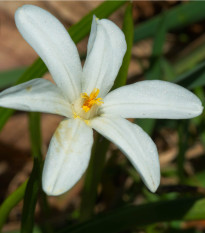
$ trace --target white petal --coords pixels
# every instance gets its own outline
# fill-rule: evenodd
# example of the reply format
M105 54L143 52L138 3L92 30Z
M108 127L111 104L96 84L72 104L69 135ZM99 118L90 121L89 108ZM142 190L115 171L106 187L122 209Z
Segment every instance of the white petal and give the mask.
M53 196L62 194L72 188L77 182L81 177L87 168L89 162L93 140L93 134L92 129L85 124L82 120L76 119L71 119L69 120L65 120L61 122L54 135L52 138L48 151L44 165L42 181L44 191L48 194Z
M104 97L108 92L111 88L117 75L119 70L122 63L123 58L127 48L125 38L123 33L115 24L110 21L106 19L99 20L95 17L93 17L91 32L88 44L88 52L86 60L84 66L83 70L83 74L82 87L83 91L89 94L96 88L100 89L99 97Z
M201 102L198 97L191 92L184 88L178 85L163 81L156 80L152 81L143 81L139 82L119 88L109 93L104 99L104 103L101 107L101 113L107 114L118 115L125 118L147 118L170 119L182 119L191 118L200 115L203 109Z
M48 12L36 6L30 5L24 5L17 10L15 15L15 19L17 27L20 32L26 41L32 46L42 59L48 68L58 87L62 89L63 93L71 102L78 97L79 97L81 89L81 83L82 69L80 60L78 52L76 47L63 25L52 15Z
M138 126L122 118L112 118L100 117L92 120L91 125L94 129L117 145L124 153L139 173L141 177L146 185L150 190L150 191L155 192L158 187L160 180L160 171L158 155L157 149L155 145L149 136Z
M33 79L33 80L11 87L0 93L0 106L3 107L17 109L15 110L32 111L43 112L56 114L68 117L72 117L72 111L71 106L61 93L58 87L47 80L43 79Z

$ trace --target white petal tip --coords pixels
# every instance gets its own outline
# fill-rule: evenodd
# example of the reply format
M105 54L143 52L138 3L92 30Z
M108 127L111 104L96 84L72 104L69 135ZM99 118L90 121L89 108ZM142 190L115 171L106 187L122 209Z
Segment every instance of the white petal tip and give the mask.
M159 186L159 184L157 185L153 185L152 187L148 187L149 190L153 193L155 193L157 190Z
M160 174L160 167L157 168L152 170L151 174L150 172L148 176L144 174L144 176L142 176L142 179L144 183L149 190L150 191L153 193L155 193L158 188L160 184L161 175Z
M67 191L69 190L60 189L53 186L47 186L43 185L43 191L49 196L57 196L63 194Z
M200 105L198 111L197 115L195 116L198 116L202 114L203 110L204 109L202 105Z
M146 184L147 188L153 193L155 193L157 190L159 186L160 182L160 176L154 183L154 181L150 184Z
M22 16L20 15L29 9L35 8L37 6L29 5L24 5L20 7L16 10L15 15L15 20L16 18L17 17Z
M196 117L202 114L203 110L203 107L200 101L199 104L194 107L193 105L193 107L188 113L187 117L188 119L191 118Z
M15 15L15 22L19 31L21 31L20 29L21 25L23 26L25 22L26 22L29 17L29 14L30 16L32 10L36 8L40 8L39 7L31 5L24 5L20 7L16 10Z

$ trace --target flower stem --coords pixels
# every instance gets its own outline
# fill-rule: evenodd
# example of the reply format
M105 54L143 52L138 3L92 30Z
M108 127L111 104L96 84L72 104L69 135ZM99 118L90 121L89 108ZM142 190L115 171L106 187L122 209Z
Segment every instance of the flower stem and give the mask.
M85 179L83 192L82 197L80 212L80 220L83 221L88 219L92 216L96 199L97 193L97 188L101 178L103 169L105 163L106 155L107 150L109 146L109 142L104 138L98 134L94 144L91 156L91 158L89 166L87 170Z

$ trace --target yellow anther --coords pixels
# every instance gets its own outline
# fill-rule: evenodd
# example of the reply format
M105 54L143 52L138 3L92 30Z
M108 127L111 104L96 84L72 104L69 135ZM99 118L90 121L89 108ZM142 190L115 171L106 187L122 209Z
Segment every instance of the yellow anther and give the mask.
M82 107L85 112L88 112L92 107L92 106L96 104L97 105L101 105L103 103L102 98L97 98L98 95L100 90L96 88L91 92L90 96L86 93L82 93L81 96L81 98L85 99L83 104Z

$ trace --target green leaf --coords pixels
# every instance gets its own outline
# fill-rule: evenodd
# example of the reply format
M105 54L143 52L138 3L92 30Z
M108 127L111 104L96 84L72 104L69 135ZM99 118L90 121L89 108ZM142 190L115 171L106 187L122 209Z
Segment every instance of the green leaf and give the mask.
M109 141L104 138L100 135L98 134L95 140L88 169L87 168L86 174L83 191L81 203L80 215L80 219L81 221L89 219L93 214L97 193L97 188L101 178L104 165L105 165L106 153L108 149L109 145Z
M189 122L188 120L184 120L179 124L178 129L179 146L179 150L177 156L177 165L178 177L181 183L184 183L185 179L184 163L185 161L185 154L188 147L188 130Z
M205 198L184 198L172 200L155 202L136 206L132 205L125 206L109 212L97 215L90 220L80 224L71 227L65 228L57 233L97 233L117 233L122 232L126 230L159 222L178 220L200 220L205 218Z
M126 1L122 0L124 1L108 1L104 2L98 7L89 13L84 17L77 23L71 27L70 27L68 31L71 37L75 43L77 43L83 39L89 32L90 31L93 14L97 15L100 18L106 18L124 4ZM16 84L17 84L28 81L32 79L41 77L47 72L47 68L43 62L39 57L21 76L18 80ZM0 108L0 130L1 130L9 118L14 112L13 110L9 109Z
M31 143L32 154L34 159L34 163L32 171L26 188L24 199L24 201L21 225L21 233L25 233L32 232L34 223L34 216L36 204L41 185L41 180L42 162L41 145L40 114L38 113L29 113L29 123Z
M34 164L26 189L24 199L23 211L22 215L21 224L21 233L25 233L32 232L34 221L34 215L37 199L40 188L41 182L40 183L41 175L40 177L41 171L41 165L36 157L35 159L34 157Z
M6 200L1 204L0 209L0 233L1 231L3 226L6 221L9 214L12 209L23 199L25 191L27 185L27 181L25 181L21 186L16 189L13 193L8 196Z
M163 57L162 57L160 61L161 65L161 67L163 75L163 79L164 81L168 81L172 82L176 77L176 74L172 65Z
M151 80L160 79L162 75L161 76L161 71L160 60L163 53L163 46L165 42L166 32L166 26L167 18L165 13L159 22L158 26L156 29L156 33L154 39L153 47L151 56L150 61L150 66L148 69L148 70L145 75L147 80Z
M42 158L41 145L42 144L41 139L41 117L40 113L29 112L29 128L30 136L31 146L32 156L38 158L40 162L42 162Z
M17 69L2 71L0 73L0 89L4 89L12 85L17 82L18 78L25 72L26 68L17 68Z
M200 45L193 49L188 53L176 60L173 65L174 72L178 75L180 75L185 72L188 71L192 70L199 62L203 62L205 58L205 45L204 43L200 44Z
M157 29L158 26L165 14L167 15L167 21L165 27L167 32L168 31L185 27L193 23L204 19L205 17L204 13L205 9L205 2L201 1L202 2L192 1L194 2L189 2L181 4L180 5L173 8L164 12L153 18L147 21L146 22L136 26L134 32L134 43L135 43L141 40L149 37L153 37L156 33Z
M126 84L127 77L129 65L130 64L131 54L133 43L134 27L133 23L132 10L132 5L130 2L127 7L125 12L123 24L123 32L124 32L127 45L127 50L124 57L123 62L117 77L114 84L113 89L115 89Z
M142 118L144 119L136 119L135 118L134 123L140 126L147 134L152 135L152 133L153 133L156 121L155 119L146 119Z
M205 84L205 62L202 62L191 70L186 72L175 79L174 82L178 84L187 88L192 89L197 87L204 86Z
M84 17L77 23L69 28L68 32L75 43L77 43L83 39L89 32L90 30L93 17L93 15L95 15L99 18L106 18L110 15L120 7L127 2L124 0L122 1L106 1L104 2L98 7L89 13Z

